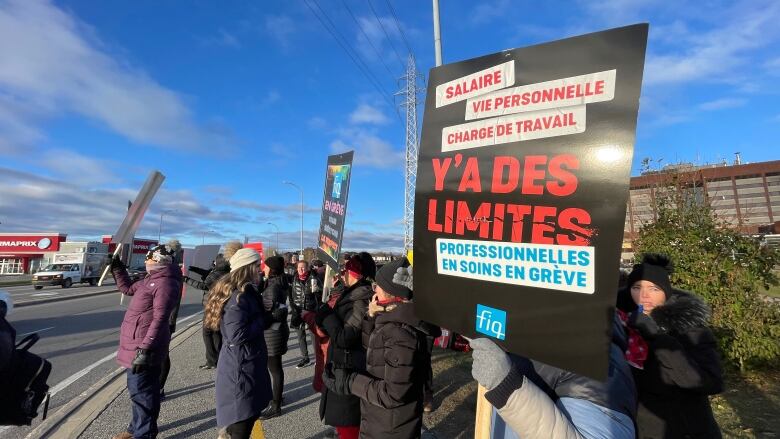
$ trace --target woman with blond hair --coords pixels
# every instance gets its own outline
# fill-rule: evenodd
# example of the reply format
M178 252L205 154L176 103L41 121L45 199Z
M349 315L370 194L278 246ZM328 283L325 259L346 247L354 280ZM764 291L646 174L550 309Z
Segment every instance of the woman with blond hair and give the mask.
M216 415L220 438L230 439L249 438L253 425L271 399L271 384L267 366L267 350L264 335L266 324L265 311L257 287L260 282L260 256L254 249L243 248L235 252L230 261L231 273L222 277L210 292L204 319L207 327L220 330L223 340L217 365L216 388Z

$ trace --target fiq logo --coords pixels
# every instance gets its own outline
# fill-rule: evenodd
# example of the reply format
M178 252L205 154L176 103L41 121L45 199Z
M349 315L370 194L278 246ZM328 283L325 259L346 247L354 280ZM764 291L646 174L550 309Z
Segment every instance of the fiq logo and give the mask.
M506 313L505 311L478 304L477 303L476 318L476 332L484 334L504 341L506 333Z
M332 191L332 197L337 199L340 198L340 197L342 182L343 177L341 173L337 173L334 175L334 179Z

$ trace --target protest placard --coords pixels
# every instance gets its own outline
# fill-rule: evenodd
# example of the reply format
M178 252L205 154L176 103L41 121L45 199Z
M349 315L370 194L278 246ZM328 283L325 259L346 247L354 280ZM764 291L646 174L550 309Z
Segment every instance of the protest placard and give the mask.
M648 28L645 23L493 54L435 68L430 73L419 156L415 204L415 304L419 317L472 337L490 337L509 351L598 379L606 378L612 311L614 306Z
M317 257L324 261L332 270L338 270L338 259L341 249L347 206L348 194L352 168L353 150L345 153L329 156L327 162L321 219L318 237Z

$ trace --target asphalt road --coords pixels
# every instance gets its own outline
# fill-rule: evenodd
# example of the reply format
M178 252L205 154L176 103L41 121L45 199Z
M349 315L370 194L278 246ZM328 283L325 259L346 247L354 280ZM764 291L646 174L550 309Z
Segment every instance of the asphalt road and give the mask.
M30 332L38 332L42 339L30 350L49 360L53 366L49 380L52 396L50 408L51 413L88 388L102 377L118 367L113 358L118 346L119 329L129 298L125 298L125 305L119 305L120 293L115 293L29 306L15 309L8 319L17 332L17 341ZM202 291L187 286L178 317L182 325L195 318L202 310L201 300ZM23 438L40 420L35 420L32 427L0 428L0 438ZM3 288L16 297L26 293L22 286ZM49 292L75 291L76 287L66 290L57 287L47 287L40 291ZM88 291L92 287L79 288Z
M0 289L9 293L15 303L60 296L65 296L82 294L92 292L116 290L116 287L113 279L107 279L101 287L95 286L90 286L87 284L74 284L72 287L65 289L59 286L46 286L39 290L35 290L32 285L10 286L4 287L0 286Z

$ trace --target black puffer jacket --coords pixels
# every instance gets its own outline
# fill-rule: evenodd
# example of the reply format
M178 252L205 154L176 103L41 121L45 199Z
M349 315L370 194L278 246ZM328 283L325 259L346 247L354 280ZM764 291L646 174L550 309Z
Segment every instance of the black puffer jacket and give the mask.
M648 341L649 353L643 370L632 368L639 394L639 405L637 417L637 438L642 439L667 438L720 438L721 434L712 412L708 396L723 392L722 372L715 337L708 327L709 307L696 295L680 290L674 289L670 298L661 306L655 308L650 314L662 332ZM620 289L618 296L618 308L629 313L636 311L636 306L631 298L630 289Z
M334 368L340 368L355 371L364 371L366 367L366 353L362 341L362 326L373 292L368 282L362 280L347 289L340 285L332 294L341 294L330 312L323 306L317 316L317 324L330 338L327 355L327 361ZM320 408L320 416L325 424L333 426L356 426L360 424L360 399L350 395L338 395L324 388L321 399Z
M356 375L350 390L361 399L361 419L360 430L361 438L372 439L402 439L419 438L421 433L423 408L423 387L426 380L430 361L426 339L429 334L421 330L412 301L390 305L385 312L378 313L375 318L366 317L363 324L363 338L367 348L367 373Z
M317 277L310 272L304 280L300 279L297 274L293 277L290 292L289 303L294 312L299 314L303 311L314 311L319 307L322 289L322 284Z
M267 350L269 356L284 355L287 351L289 335L289 327L287 322L286 295L287 290L286 279L282 276L273 276L266 281L264 289L262 293L263 298L270 297L273 302L270 313L265 316L270 319L270 325L264 332Z

